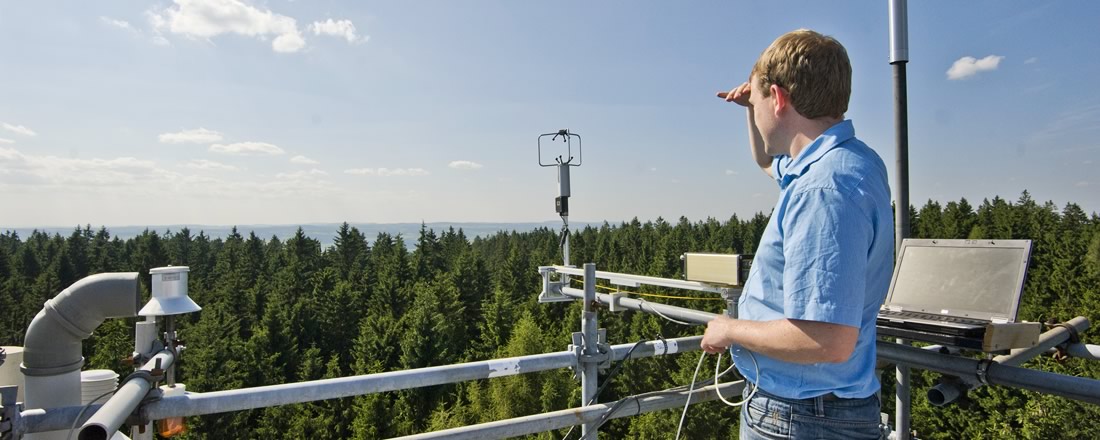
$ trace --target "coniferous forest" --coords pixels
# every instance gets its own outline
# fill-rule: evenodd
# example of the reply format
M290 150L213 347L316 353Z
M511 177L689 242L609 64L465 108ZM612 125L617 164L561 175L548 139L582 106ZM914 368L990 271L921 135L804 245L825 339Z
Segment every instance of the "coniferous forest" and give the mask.
M223 239L213 239L199 231L148 231L127 241L112 236L109 230L78 226L68 236L34 233L24 237L10 232L0 235L0 345L21 345L26 327L45 301L78 279L100 272L141 272L147 299L150 267L190 265L189 294L204 310L179 317L180 337L186 344L177 377L191 391L202 392L373 373L565 350L580 323L580 303L537 304L539 265L560 264L559 231L545 228L523 233L505 232L471 239L460 230L433 231L423 227L417 238L381 234L369 238L345 223L328 249L300 231L292 237L261 237L239 230ZM442 386L192 418L187 438L235 439L240 438L385 438L580 406L580 386L567 369ZM974 207L965 199L944 204L932 201L910 212L913 238L1031 239L1034 247L1019 319L1060 322L1079 315L1100 320L1100 218L1072 204L1037 203L1026 191L1014 202L995 197ZM923 438L1100 438L1100 407L1057 397L995 386L981 387L956 403L943 408L932 407L923 396L939 375L914 371L912 427ZM764 213L748 218L630 222L572 231L571 260L575 263L593 262L602 270L675 278L681 276L680 255L685 252L753 253L769 217ZM604 401L690 383L698 353L630 360L599 398ZM601 311L599 321L612 344L702 334L702 327L685 327L646 313ZM111 368L125 376L130 370L119 362L132 352L134 319L107 320L83 346L88 368ZM691 406L684 427L687 438L736 438L738 411L715 401ZM671 438L681 412L669 410L611 421L600 430L606 438ZM1100 379L1100 362L1039 357L1025 367ZM725 303L711 299L663 301L675 305L719 312ZM883 373L884 396L892 396L893 368ZM1082 334L1084 342L1100 343L1095 331ZM562 438L564 430L538 435L543 438ZM893 398L885 398L884 411L893 413Z

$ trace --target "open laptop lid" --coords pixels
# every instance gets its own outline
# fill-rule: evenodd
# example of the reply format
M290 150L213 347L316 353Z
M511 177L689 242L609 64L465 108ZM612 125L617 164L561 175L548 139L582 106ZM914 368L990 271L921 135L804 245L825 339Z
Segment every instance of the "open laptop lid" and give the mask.
M902 243L889 291L884 307L891 310L904 310L988 320L998 322L1015 322L1031 250L1031 240L957 240L905 239Z

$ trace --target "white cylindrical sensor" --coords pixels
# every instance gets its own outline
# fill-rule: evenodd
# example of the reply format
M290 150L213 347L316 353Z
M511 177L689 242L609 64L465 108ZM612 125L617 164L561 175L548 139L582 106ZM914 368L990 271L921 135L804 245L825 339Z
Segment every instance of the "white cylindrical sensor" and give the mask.
M558 166L559 196L564 197L570 197L570 166L565 164L559 164Z
M160 316L194 312L202 309L188 297L188 290L187 286L189 267L185 266L170 266L150 269L150 273L152 277L152 299L139 312L139 316Z
M890 63L905 62L909 61L907 16L907 0L890 0L889 5L889 17L890 25L889 29L890 45Z

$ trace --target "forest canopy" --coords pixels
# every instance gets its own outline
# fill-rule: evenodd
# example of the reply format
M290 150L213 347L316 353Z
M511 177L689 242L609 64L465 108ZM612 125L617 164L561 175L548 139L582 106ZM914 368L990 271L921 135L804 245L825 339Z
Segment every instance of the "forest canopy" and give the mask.
M545 228L470 238L461 230L434 231L423 226L416 238L385 234L369 237L344 223L330 248L299 231L291 237L261 237L234 229L226 238L211 238L199 230L153 231L123 241L105 228L77 227L67 236L34 232L24 238L13 232L0 233L0 345L21 345L28 324L46 301L80 278L100 272L141 272L144 295L148 299L149 269L169 265L190 266L189 294L204 310L179 318L180 335L186 342L177 377L192 391L203 392L399 370L564 350L580 321L579 303L538 304L539 278L536 266L561 263L558 231ZM568 370L563 370L326 401L191 418L189 438L382 438L453 427L579 406L580 388ZM1100 309L1100 218L1071 203L1060 209L1050 202L1039 204L1025 191L1014 203L997 197L974 206L964 199L943 204L931 200L910 212L913 238L1028 239L1034 243L1019 319L1059 323L1076 316L1096 318ZM684 252L753 253L769 217L761 212L749 218L631 222L583 228L570 233L571 262L595 264L601 270L674 278L683 275L679 257ZM915 371L912 426L922 438L1100 438L1100 424L1078 422L1100 418L1097 406L1030 392L994 386L980 388L956 404L941 408L931 407L923 396L939 375ZM697 356L664 356L630 361L599 399L603 401L689 383ZM599 322L613 344L701 334L703 328L681 326L645 313L602 313ZM124 375L130 371L118 362L131 353L134 319L107 320L83 346L88 368L111 368ZM690 438L732 437L737 431L738 410L713 402L692 406L684 430ZM679 411L665 411L611 421L600 430L612 438L666 438L676 429ZM1100 379L1100 363L1073 359L1062 363L1042 356L1025 367ZM668 300L669 304L719 312L722 301ZM891 394L892 370L886 370L884 395ZM543 438L561 438L565 430L538 435ZM1083 342L1098 343L1098 338L1086 331ZM892 411L892 399L886 399L885 411Z

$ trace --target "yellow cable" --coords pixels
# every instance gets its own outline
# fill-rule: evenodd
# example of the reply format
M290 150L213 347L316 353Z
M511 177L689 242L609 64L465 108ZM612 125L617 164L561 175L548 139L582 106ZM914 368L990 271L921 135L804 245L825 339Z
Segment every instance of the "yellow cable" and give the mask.
M677 296L657 294L643 293L629 291L614 287L597 284L597 288L606 290L612 293L620 292L639 296L672 299L707 301L724 301L724 298L708 298L685 296ZM580 280L574 279L572 281L583 284Z

